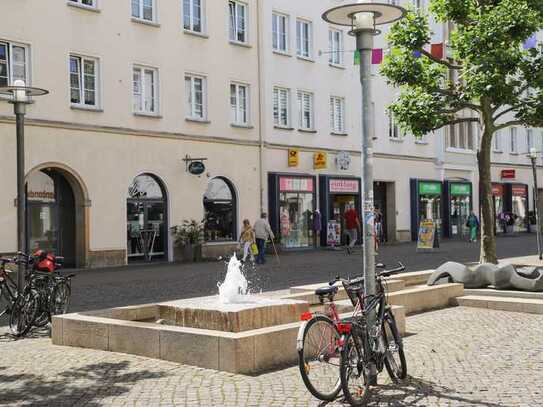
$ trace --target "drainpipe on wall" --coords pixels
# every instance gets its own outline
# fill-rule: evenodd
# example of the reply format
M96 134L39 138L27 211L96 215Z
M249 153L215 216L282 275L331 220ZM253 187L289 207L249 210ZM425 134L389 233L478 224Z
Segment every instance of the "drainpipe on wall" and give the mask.
M264 67L262 50L263 46L263 40L261 26L263 24L262 17L263 13L262 12L263 0L256 0L257 4L257 46L258 88L258 105L259 117L258 121L259 141L259 149L258 156L259 162L259 190L260 212L261 213L265 212L264 203L265 177L264 154L264 131L265 121L263 111L265 112L265 106L262 105L265 103L265 82L262 77L263 65Z

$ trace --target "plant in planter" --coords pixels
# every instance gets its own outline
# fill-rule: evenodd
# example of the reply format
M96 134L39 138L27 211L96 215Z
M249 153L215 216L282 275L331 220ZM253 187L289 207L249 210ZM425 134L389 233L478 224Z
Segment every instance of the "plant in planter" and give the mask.
M176 250L175 253L176 260L180 260L184 262L188 262L199 261L201 258L201 243L203 242L204 230L204 221L185 220L179 225L173 226L171 230Z

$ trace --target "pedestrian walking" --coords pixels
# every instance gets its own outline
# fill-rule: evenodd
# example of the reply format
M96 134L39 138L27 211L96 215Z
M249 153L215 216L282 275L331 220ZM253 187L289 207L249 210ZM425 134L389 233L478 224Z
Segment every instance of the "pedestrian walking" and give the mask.
M472 242L476 242L477 240L477 234L479 226L479 221L477 217L473 211L472 211L468 217L467 220L466 225L469 229L469 241Z
M345 232L349 239L349 243L347 246L347 250L348 254L351 254L352 250L356 243L358 236L358 231L360 228L360 222L358 214L354 207L354 205L350 205L348 209L344 212L345 226Z
M254 231L256 239L256 243L258 250L258 254L256 260L257 264L265 264L265 254L266 242L268 238L273 241L275 237L268 221L266 213L262 213L260 219L257 220L254 225Z
M255 243L255 234L253 228L252 228L249 220L245 219L243 222L243 226L240 237L240 243L243 247L243 253L242 262L245 262L248 256L250 256L251 260L255 260L251 249L251 245Z

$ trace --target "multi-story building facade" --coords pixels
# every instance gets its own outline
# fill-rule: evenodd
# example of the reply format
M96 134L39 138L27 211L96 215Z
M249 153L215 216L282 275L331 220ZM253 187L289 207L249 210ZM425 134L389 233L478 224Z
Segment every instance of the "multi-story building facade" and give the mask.
M341 228L343 210L351 204L360 210L360 90L357 66L353 65L354 41L344 28L330 26L321 19L322 11L341 2L335 0L289 1L283 0L71 0L50 2L5 0L0 7L0 86L19 80L51 91L28 108L26 157L29 247L56 250L73 266L115 265L146 258L174 261L174 237L169 229L187 219L206 220L204 252L208 255L231 250L237 239L242 218L256 219L260 211L269 211L271 223L285 248L303 248L329 244L327 225ZM375 172L375 204L383 214L386 238L391 241L413 239L421 217L435 217L446 236L461 236L464 212L478 209L476 155L476 129L443 129L418 140L401 133L387 114L386 106L395 95L374 66ZM540 129L505 131L496 139L494 180L501 183L501 169L515 169L515 180L495 187L497 205L525 217L531 204L531 176L522 142L541 143ZM16 251L16 160L15 127L10 104L0 102L0 169L3 175L3 193L0 202L0 254ZM192 159L204 163L205 170L196 176L188 171ZM445 29L436 25L434 42L445 41ZM374 46L386 49L382 35Z

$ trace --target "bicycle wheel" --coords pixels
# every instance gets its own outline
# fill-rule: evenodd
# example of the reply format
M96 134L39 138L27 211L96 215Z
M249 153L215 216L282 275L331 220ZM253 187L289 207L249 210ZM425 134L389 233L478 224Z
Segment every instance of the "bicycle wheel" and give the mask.
M394 382L398 382L406 378L407 374L407 366L403 347L403 343L398 331L395 319L391 313L387 313L383 321L382 336L385 343L385 358L384 360L387 371L390 377Z
M35 318L38 306L38 294L33 290L26 290L23 294L18 296L11 311L9 323L9 327L12 334L19 337L25 335L31 328Z
M4 282L0 284L0 317L3 317L5 315L9 315L13 306L13 303L15 299L16 293L16 289L11 288Z
M50 311L51 315L65 314L67 311L69 303L71 292L71 288L66 280L59 280L56 284L53 290L51 298Z
M356 344L353 335L349 335L346 339L341 353L340 368L340 377L342 389L346 400L353 406L362 406L367 402L370 392L370 387L368 378L368 374L365 355L362 343Z
M308 321L304 329L302 347L299 351L299 367L301 375L305 385L312 395L321 400L328 401L333 401L337 396L341 388L341 384L339 378L339 344L340 336L335 325L329 318L319 315Z

